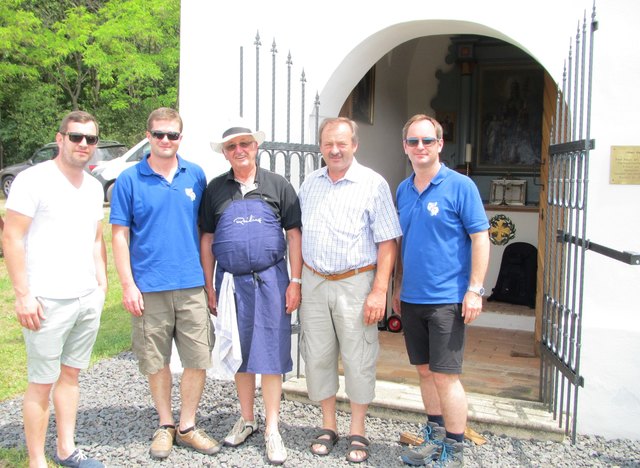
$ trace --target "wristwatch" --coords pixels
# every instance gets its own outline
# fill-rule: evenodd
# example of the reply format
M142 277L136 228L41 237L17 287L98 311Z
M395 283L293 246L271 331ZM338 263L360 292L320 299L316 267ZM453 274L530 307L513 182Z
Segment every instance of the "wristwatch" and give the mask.
M467 290L467 291L472 292L482 297L485 293L485 290L483 286L477 287L469 286Z
M302 282L300 278L292 278L291 277L290 282L301 284L302 284Z

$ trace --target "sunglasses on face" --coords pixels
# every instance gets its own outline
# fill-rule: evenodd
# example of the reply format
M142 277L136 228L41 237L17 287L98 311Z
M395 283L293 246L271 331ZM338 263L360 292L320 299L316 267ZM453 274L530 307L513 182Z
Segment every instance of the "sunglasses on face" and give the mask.
M406 138L405 141L408 147L417 147L421 141L424 147L428 147L431 146L438 141L439 141L439 139L430 137L418 138L413 137L409 138Z
M66 135L72 143L81 143L84 138L86 141L87 145L96 145L100 138L96 135L89 135L73 132L59 132L63 135Z
M180 137L181 134L178 132L168 132L156 131L154 130L149 133L155 138L159 140L163 140L165 136L171 141L177 141Z
M253 145L254 141L242 141L237 144L233 143L228 145L229 146L224 147L225 151L232 152L238 147L243 148L241 149L246 149Z

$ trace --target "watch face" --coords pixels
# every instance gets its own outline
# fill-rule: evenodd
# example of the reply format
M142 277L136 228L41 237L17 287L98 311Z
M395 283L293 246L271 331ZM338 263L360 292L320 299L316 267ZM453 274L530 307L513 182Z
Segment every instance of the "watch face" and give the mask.
M478 292L482 297L485 293L485 290L482 286L478 291Z

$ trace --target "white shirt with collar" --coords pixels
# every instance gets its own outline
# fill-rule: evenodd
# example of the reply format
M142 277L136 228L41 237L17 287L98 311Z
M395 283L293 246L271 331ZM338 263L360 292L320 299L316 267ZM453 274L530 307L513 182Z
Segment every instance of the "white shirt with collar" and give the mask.
M342 179L334 182L329 178L326 167L320 168L309 175L301 186L298 194L302 211L302 251L304 262L322 274L334 274L375 264L377 260L377 243L401 237L401 230L388 183L383 177L371 169L361 165L355 159Z

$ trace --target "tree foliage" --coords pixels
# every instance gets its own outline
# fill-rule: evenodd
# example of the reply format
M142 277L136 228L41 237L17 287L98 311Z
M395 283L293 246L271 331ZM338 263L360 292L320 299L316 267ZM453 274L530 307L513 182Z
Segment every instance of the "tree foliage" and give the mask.
M61 116L70 110L81 109L94 113L100 122L102 138L114 139L132 145L143 137L146 119L150 111L159 106L175 107L177 103L179 52L179 24L180 0L1 0L0 5L0 148L6 165L26 159L34 149L52 139Z
M5 97L7 93L6 87L14 83L21 81L31 82L38 79L39 73L37 64L42 55L37 53L41 42L38 36L41 24L38 18L32 13L15 9L16 1L7 1L0 4L0 99Z

